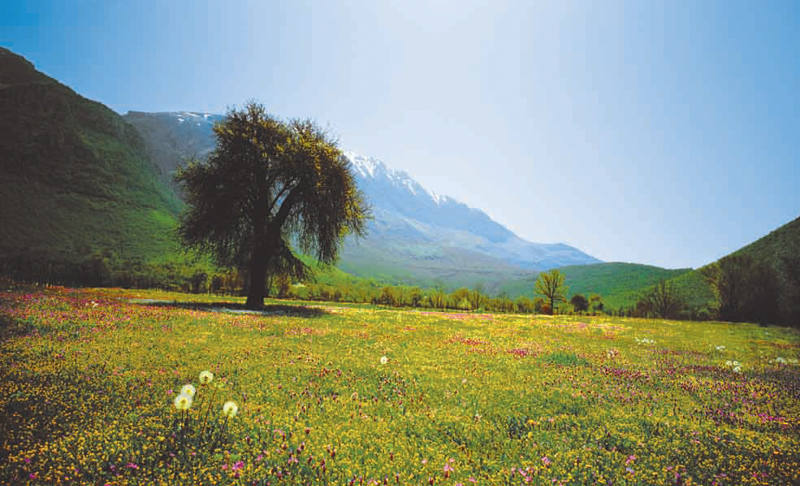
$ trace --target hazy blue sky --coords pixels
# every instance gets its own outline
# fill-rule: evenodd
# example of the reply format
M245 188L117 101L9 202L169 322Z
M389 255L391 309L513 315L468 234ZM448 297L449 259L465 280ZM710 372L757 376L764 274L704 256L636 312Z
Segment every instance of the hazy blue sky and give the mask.
M479 207L529 241L569 243L603 260L649 263L670 267L699 266L731 251L800 216L800 2L668 1L603 2L403 1L332 2L149 2L3 2L0 6L0 44L25 56L39 68L89 98L103 102L119 112L188 110L220 113L251 98L264 102L277 116L311 116L337 133L343 147L379 158L392 167L403 169L429 188Z

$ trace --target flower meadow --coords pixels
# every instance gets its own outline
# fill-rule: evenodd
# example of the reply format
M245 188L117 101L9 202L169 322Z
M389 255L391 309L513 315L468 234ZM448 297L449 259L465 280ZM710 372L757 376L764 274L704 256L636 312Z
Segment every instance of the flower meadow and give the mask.
M361 306L315 305L286 302L262 314L227 311L206 304L231 298L109 289L74 289L51 287L0 290L0 408L0 484L88 484L111 485L187 484L478 485L573 484L799 484L800 476L800 334L790 329L743 324L686 322L582 316L548 316L435 313Z

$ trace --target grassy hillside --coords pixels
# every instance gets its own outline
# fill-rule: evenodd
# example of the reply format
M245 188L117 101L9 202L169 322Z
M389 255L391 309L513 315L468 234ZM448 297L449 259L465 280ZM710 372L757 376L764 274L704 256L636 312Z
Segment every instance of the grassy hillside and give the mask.
M656 283L662 279L668 279L688 273L691 269L681 269L673 270L647 265L614 262L588 265L568 266L557 269L565 275L565 282L569 289L569 295L582 294L588 296L595 293L601 295L607 308L613 309L634 304L641 290ZM521 295L532 296L536 274L526 278L507 282L500 288L512 298Z
M161 261L174 258L179 251L174 236L175 218L182 204L159 176L159 172L147 155L138 132L114 112L101 104L81 97L69 88L39 72L26 59L0 47L0 175L0 221L4 230L0 233L0 257L6 265L37 265L54 272L59 265L77 265L85 262L92 254L102 254L125 260Z
M795 266L795 273L800 267L800 218L797 218L752 243L745 246L729 255L742 255L751 257L755 261L768 266L774 270L778 279L779 305L784 316L795 306L800 296L800 290L790 276L793 271L791 267ZM688 304L693 307L709 307L713 305L714 296L710 287L701 274L701 268L674 278L672 281L688 299Z

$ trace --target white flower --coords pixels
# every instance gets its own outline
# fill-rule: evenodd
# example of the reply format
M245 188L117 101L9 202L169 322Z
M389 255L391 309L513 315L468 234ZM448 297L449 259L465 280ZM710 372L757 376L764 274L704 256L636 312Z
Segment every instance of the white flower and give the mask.
M787 360L782 357L778 357L776 358L775 358L774 362L780 364L787 364Z
M382 356L380 359L380 363L383 365L387 364L388 362L388 358L386 356Z
M191 407L193 401L192 397L186 394L182 393L175 397L174 404L175 408L182 411L187 410Z
M725 350L726 348L727 347L723 345L719 345L715 347L716 351L718 351L720 352Z
M192 398L196 395L196 390L194 386L190 384L187 384L183 386L181 390L181 394L184 394Z
M739 366L735 366L732 371L736 373L741 373L741 367Z
M224 416L229 417L227 418L232 418L236 416L238 412L238 407L235 402L231 401L227 401L223 406L222 412Z
M199 375L199 380L201 384L207 384L213 381L214 375L210 371L206 370L207 371L202 371Z

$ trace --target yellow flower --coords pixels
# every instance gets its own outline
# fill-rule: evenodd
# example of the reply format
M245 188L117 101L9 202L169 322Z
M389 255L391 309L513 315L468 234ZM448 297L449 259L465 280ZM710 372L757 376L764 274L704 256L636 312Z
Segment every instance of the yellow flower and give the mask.
M223 406L222 412L224 416L229 417L227 418L232 418L236 416L238 412L238 407L235 402L231 401L227 401Z
M187 394L181 393L175 398L174 403L176 409L181 410L188 410L191 406L193 401L192 397Z
M192 398L195 396L196 390L194 386L190 384L188 384L183 386L181 390L181 394L184 394Z
M201 384L207 384L211 382L213 380L214 376L210 371L206 370L202 371L199 375L199 380Z

